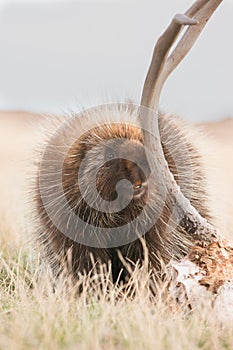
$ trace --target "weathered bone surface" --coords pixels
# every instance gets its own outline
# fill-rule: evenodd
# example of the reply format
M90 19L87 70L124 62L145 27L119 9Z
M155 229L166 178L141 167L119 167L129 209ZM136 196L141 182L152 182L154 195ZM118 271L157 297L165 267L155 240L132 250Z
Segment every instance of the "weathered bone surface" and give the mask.
M174 300L180 304L188 304L193 308L197 307L204 301L210 300L214 309L217 318L221 321L233 321L233 244L227 241L218 239L218 241L210 243L209 245L204 247L199 244L193 247L187 257L178 262L173 261L170 263L171 271L171 282L169 291Z

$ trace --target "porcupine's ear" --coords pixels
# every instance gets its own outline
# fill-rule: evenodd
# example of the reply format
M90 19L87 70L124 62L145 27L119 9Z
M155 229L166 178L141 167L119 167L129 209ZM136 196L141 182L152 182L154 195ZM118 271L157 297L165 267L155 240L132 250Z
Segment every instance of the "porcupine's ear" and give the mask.
M150 115L158 114L159 100L163 86L167 78L183 59L192 47L204 27L211 16L223 0L198 0L183 14L179 14L175 16L170 24L163 34L158 40L155 46L151 63L146 78L143 89L141 100L141 106L139 112L139 119L142 131L142 134L148 160L152 173L156 173L157 179L159 175L165 187L166 201L169 196L170 204L176 208L177 220L182 219L181 223L184 229L195 239L210 242L218 237L218 233L197 211L183 194L174 179L173 175L170 171L162 149L158 126L156 123L156 118L150 117ZM170 50L184 26L189 26L171 53Z

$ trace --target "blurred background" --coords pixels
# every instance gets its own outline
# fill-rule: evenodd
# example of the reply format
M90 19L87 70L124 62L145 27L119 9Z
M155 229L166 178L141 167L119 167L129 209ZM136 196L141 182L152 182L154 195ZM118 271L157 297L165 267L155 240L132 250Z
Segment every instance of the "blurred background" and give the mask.
M106 102L124 101L127 97L139 104L142 86L151 57L153 47L156 40L166 27L174 14L185 11L193 1L189 0L46 0L0 0L0 110L21 110L35 112L61 113L68 110L88 107ZM161 107L165 111L177 113L187 120L200 122L219 119L233 115L232 83L233 79L233 50L231 34L233 30L233 0L225 0L210 21L191 51L168 81L162 96Z

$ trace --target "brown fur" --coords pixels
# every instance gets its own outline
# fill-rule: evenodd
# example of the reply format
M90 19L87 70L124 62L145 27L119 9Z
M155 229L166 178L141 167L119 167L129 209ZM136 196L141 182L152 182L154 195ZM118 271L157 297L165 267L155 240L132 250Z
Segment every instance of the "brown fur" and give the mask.
M106 200L114 200L116 196L116 183L123 178L128 179L133 185L138 178L144 180L150 173L142 144L142 139L140 129L134 125L127 124L123 121L119 124L113 122L92 128L73 143L65 158L62 177L63 187L66 198L72 210L87 222L105 228L117 227L131 221L140 214L147 200L147 187L140 198L133 198L130 204L123 210L115 214L106 214L91 208L82 199L77 181L77 175L82 159L102 140L107 140L122 139L122 145L113 148L114 152L118 152L119 160L107 160L106 165L100 168L95 180L91 167L95 161L94 156L86 165L88 172L88 183L92 186L95 182L102 198ZM123 281L127 280L127 271L118 256L119 251L125 260L133 266L138 262L142 262L144 258L144 250L140 239L128 244L115 248L100 248L90 247L80 244L65 236L57 229L48 216L41 200L38 176L34 191L36 208L35 213L38 221L36 233L37 238L44 248L45 253L44 257L48 261L56 276L61 273L69 260L69 268L73 278L77 279L80 272L90 272L93 266L93 262L110 263L112 267L113 280L115 283L120 273ZM174 116L159 115L159 125L164 153L170 169L174 175L183 192L187 196L191 193L191 202L203 217L209 218L201 160L199 153L191 140L187 136L184 125ZM171 209L168 202L163 207L162 213L151 229L145 234L144 239L148 250L149 264L157 273L160 269L161 263L166 263L172 258L179 258L187 253L192 242L191 236L184 229L181 224L173 228L171 232L166 232L166 227L171 216ZM54 158L59 157L62 147L71 136L75 139L75 130L80 127L78 116L66 127L61 127L52 140L54 146ZM161 205L159 198L159 189L155 186L153 195L154 201L147 214L149 219L153 217L156 211ZM48 166L48 180L46 185L48 193L56 193L56 186L52 183L53 175L56 171L51 161ZM59 198L55 199L54 206L59 212ZM134 109L123 111L131 115L134 121ZM111 110L105 107L103 114L111 114ZM115 108L114 113L121 114L122 110ZM64 220L61 209L59 219ZM128 154L133 161L125 160ZM142 164L143 170L134 164ZM83 234L77 229L77 234ZM187 158L187 149L190 156Z

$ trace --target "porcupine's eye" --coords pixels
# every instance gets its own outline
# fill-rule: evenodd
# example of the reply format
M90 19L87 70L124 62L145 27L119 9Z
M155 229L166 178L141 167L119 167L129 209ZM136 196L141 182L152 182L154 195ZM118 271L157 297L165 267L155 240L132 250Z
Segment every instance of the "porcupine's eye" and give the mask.
M109 149L106 151L105 158L105 162L104 166L107 167L111 165L111 161L116 158L116 153L113 151L115 150Z
M113 152L109 153L107 155L107 161L114 159L115 156Z

